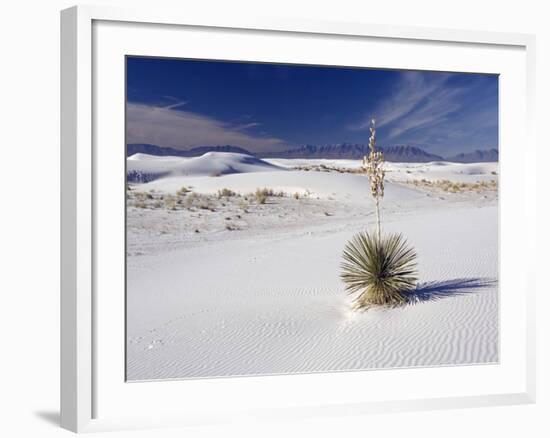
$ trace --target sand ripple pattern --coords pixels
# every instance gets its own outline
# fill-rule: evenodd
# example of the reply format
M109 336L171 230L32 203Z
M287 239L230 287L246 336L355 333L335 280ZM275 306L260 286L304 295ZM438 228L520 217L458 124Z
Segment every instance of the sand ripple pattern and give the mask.
M421 278L417 290L409 296L409 304L398 308L372 310L362 313L351 312L343 287L338 277L341 248L357 228L276 240L271 243L242 240L226 242L203 248L194 247L153 257L143 256L135 264L129 259L128 284L128 303L127 376L129 380L138 380L316 372L490 363L498 362L498 282L496 212L495 207L444 212L432 213L387 225L405 233L420 255Z

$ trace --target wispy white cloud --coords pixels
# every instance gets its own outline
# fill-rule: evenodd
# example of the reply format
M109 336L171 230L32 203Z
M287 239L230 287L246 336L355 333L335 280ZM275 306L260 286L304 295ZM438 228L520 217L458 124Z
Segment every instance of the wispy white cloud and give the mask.
M355 130L364 130L368 129L371 117L376 116L378 126L393 126L389 137L396 137L416 127L425 125L442 118L447 114L458 109L454 99L457 94L457 90L449 90L442 86L451 76L446 74L440 74L428 80L425 73L417 72L402 72L400 80L387 98L366 117L351 127Z
M453 113L462 107L457 99L463 91L459 89L442 89L435 90L421 99L413 109L402 116L389 131L388 138L392 139L400 136L412 130L427 127L433 127L441 122L446 120L448 115ZM384 113L382 113L381 121L380 125L389 124L384 118Z
M209 145L233 145L252 149L256 152L265 152L288 148L287 142L279 138L253 133L252 129L261 124L254 122L243 124L232 124L193 112L178 110L187 102L179 102L163 107L137 103L127 103L127 143L147 143L184 150L194 147Z
M245 130L261 126L263 125L260 123L254 122L250 122L252 123L248 123L240 125L235 125L233 129L237 131L245 131Z
M361 120L350 127L353 130L368 130L371 117L376 116L379 136L385 142L401 142L421 145L443 153L457 146L467 148L496 146L496 135L493 142L487 141L488 135L477 135L485 130L496 126L498 115L497 102L490 98L486 100L483 82L479 83L479 92L472 101L472 87L477 86L470 82L467 88L451 82L452 74L439 73L429 74L418 72L402 72L401 77L387 98L375 107Z
M187 105L188 102L186 101L180 101L182 102L177 102L163 107L163 108L168 109L172 109L179 108L183 106Z

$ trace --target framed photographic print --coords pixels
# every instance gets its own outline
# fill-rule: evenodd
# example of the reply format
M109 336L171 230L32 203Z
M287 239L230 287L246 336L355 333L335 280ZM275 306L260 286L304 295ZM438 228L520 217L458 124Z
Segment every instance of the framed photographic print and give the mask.
M534 276L523 256L535 247L535 176L528 164L536 151L532 136L534 40L532 36L367 25L269 20L233 23L185 14L76 6L62 12L62 426L75 431L167 425L194 425L250 418L282 419L292 417L534 402Z

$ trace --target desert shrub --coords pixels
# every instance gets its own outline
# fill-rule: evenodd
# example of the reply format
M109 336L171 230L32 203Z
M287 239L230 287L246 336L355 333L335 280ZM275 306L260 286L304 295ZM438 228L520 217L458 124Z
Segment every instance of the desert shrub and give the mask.
M224 189L218 190L218 198L227 197L232 197L237 196L237 194L236 192L232 190L227 188L222 188Z
M253 195L258 203L261 204L265 204L265 201L266 203L268 197L285 197L286 193L285 192L281 190L279 191L275 191L271 188L267 188L263 187L265 188L257 188L255 193ZM247 198L247 196L245 196L245 201Z
M255 197L257 202L260 204L265 204L265 203L272 192L272 190L266 188L260 189L258 188L255 193Z
M350 294L358 294L354 302L355 309L367 309L372 306L392 306L404 303L406 299L404 294L415 288L417 279L416 268L416 253L414 249L408 246L406 241L401 234L392 234L383 236L379 239L374 235L367 232L362 232L353 237L348 243L345 248L341 265L341 278L346 286L346 291Z
M214 205L207 199L201 199L197 205L198 208L204 210L208 210L213 212L216 211Z
M197 193L193 192L186 196L185 199L184 204L186 208L192 208L198 200L199 199L199 195Z
M144 192L135 192L135 197L140 200L149 200L153 199L153 197L152 193Z
M164 201L164 207L168 209L175 210L176 208L176 201L177 201L176 197L170 194L167 194L162 196L162 200Z
M175 193L179 196L182 196L190 192L190 191L187 187L183 186Z
M147 204L143 201L136 201L134 204L135 207L138 208L145 209L147 208Z

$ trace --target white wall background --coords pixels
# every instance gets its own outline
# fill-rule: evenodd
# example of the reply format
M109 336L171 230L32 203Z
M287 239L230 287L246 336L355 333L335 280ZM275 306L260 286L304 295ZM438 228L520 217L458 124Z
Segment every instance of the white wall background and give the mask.
M59 300L59 10L74 5L72 0L27 0L2 4L0 31L0 148L0 222L0 408L0 435L7 437L44 437L70 435L58 428ZM188 7L225 16L244 14L367 22L532 33L537 34L537 124L539 135L539 155L531 160L538 173L540 194L545 201L550 199L545 163L550 159L545 133L547 127L550 71L550 15L543 1L525 0L518 2L467 0L391 0L376 2L369 0L341 0L323 3L319 0L281 0L265 2L255 0L185 1L155 0L159 7ZM171 430L112 433L106 436L205 436L274 437L315 436L319 437L368 436L446 437L511 436L550 437L550 385L548 377L550 343L546 335L550 332L548 287L539 278L538 315L539 328L538 403L531 406L505 407L312 420L266 426L251 425L220 428L212 427L189 430ZM539 247L549 246L548 231L542 227L549 223L548 201L539 210ZM548 255L539 251L538 255L517 255L532 257L541 273L547 272ZM99 4L150 5L153 1L95 1Z

